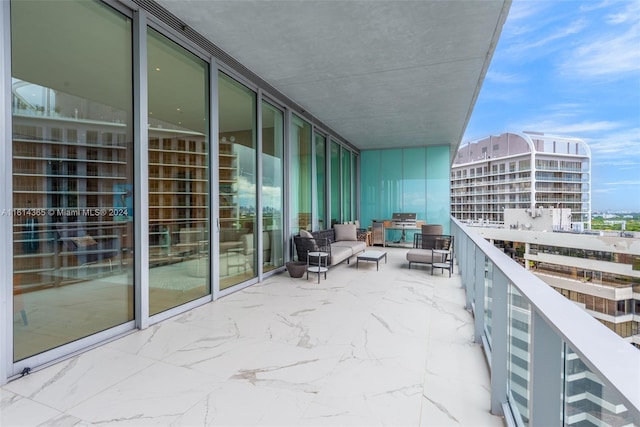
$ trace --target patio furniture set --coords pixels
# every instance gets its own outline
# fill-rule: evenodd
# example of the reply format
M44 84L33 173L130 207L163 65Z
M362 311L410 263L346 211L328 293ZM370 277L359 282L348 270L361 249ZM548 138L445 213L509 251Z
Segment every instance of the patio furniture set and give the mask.
M354 224L335 224L332 229L310 232L301 230L299 235L294 236L294 241L298 262L287 262L287 269L292 277L302 277L306 273L308 279L309 273L317 274L318 284L323 274L325 279L329 268L345 261L349 264L352 256L356 255L356 268L359 268L359 261L376 262L376 270L379 270L379 263L383 258L387 263L387 252L382 250L367 250L366 238L361 238L367 234L359 231ZM450 278L453 271L453 236L442 234L442 226L434 225L422 225L422 232L414 235L413 247L407 252L406 257L410 269L412 264L420 263L430 265L432 274L434 269L448 270ZM424 232L432 232L440 232L437 234L429 234Z

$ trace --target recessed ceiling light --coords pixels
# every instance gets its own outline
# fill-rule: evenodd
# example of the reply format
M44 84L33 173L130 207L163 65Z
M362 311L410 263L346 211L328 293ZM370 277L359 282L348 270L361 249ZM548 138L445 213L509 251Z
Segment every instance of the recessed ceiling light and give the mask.
M158 67L155 68L156 71L160 71L160 68Z

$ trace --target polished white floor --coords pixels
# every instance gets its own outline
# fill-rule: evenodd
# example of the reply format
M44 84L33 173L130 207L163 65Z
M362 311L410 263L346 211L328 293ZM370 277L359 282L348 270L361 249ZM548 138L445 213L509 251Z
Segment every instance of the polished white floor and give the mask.
M431 275L427 266L409 269L404 257L407 249L389 249L388 259L377 272L375 263L345 264L332 268L318 285L316 275L294 280L285 273L171 319L15 380L0 388L0 426L64 426L83 425L162 426L247 425L300 426L315 425L348 426L503 426L503 419L490 415L489 373L480 345L473 343L472 317L464 308L464 297L458 274L449 279L448 273Z

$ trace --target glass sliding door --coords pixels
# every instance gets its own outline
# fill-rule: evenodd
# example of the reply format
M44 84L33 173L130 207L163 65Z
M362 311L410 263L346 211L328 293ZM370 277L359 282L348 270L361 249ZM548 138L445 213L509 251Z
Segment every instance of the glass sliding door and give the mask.
M263 250L263 271L268 271L284 265L284 234L282 216L284 209L284 158L283 154L284 142L284 126L283 113L266 102L262 102L262 193L262 206L263 228L262 238Z
M132 185L133 181L132 68L132 21L102 3L70 0L62 2L11 2L11 12L13 159L13 307L13 360L18 361L89 336L133 320L133 238Z
M292 228L291 233L296 234L302 229L312 231L312 189L311 126L312 125L293 115L291 126L291 174L290 178L292 203L291 208Z
M324 136L316 133L314 136L315 154L316 182L315 181L316 191L316 208L314 214L317 215L317 219L318 229L323 229L328 228L325 222L325 208L326 186L326 140Z
M205 62L153 30L148 28L148 73L149 197L149 312L153 315L201 297L210 293L209 266L209 172L208 67Z
M331 226L336 223L340 223L342 221L341 214L341 189L340 178L341 174L340 161L340 145L334 141L331 141L331 159L330 157L331 172Z
M342 159L341 163L342 169L341 181L342 189L342 195L341 212L342 222L352 221L353 219L351 215L351 154L349 150L342 148Z
M257 241L255 234L257 230L256 217L257 196L256 189L256 166L257 162L256 137L256 96L254 92L220 72L218 84L219 120L219 212L220 230L219 234L220 254L219 265L220 289L224 289L257 276Z

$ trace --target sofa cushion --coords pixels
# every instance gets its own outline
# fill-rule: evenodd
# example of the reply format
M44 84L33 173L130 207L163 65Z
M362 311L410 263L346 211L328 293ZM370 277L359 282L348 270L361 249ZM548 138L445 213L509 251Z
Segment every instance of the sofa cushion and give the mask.
M347 246L337 246L336 247L334 243L331 247L331 257L330 264L335 265L351 257L353 253L351 248Z
M361 241L338 241L340 242L336 242L331 245L332 249L336 247L349 247L352 251L352 255L353 255L366 250L366 243Z
M444 255L435 253L430 249L410 249L406 255L406 259L410 262L430 264L444 261Z
M357 241L356 225L352 224L334 224L335 242L346 241Z

